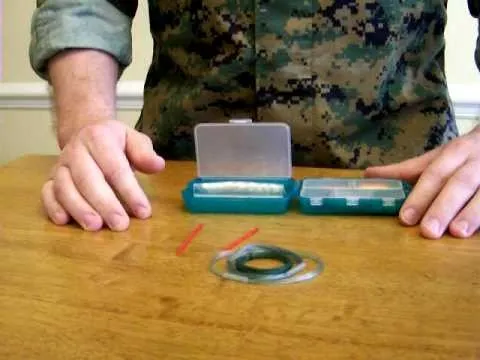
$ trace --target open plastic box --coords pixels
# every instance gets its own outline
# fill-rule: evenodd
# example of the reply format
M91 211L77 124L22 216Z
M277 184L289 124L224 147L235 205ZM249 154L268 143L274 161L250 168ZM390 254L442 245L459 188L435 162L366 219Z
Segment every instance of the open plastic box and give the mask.
M293 198L297 193L297 182L292 178L291 151L290 147L291 141L290 129L286 124L276 123L253 123L249 120L233 120L228 123L210 123L200 124L195 127L195 137L197 172L197 177L189 182L183 193L183 198L187 209L192 212L237 213L283 213L287 211Z
M282 123L253 123L249 120L233 120L228 123L210 123L200 124L195 127L195 138L197 169L197 177L189 181L182 194L186 208L192 213L226 213L275 214L287 212L294 199L298 200L300 212L307 214L371 214L392 215L397 214L410 190L410 186L399 180L389 179L311 178L299 180L292 179L291 138L289 126Z

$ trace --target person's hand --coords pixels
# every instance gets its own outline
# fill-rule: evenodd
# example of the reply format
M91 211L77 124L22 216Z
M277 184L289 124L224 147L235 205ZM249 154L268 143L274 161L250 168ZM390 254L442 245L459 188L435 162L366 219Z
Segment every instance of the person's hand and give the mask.
M103 121L86 126L71 137L63 148L57 162L53 168L49 179L42 188L42 201L49 218L56 224L63 225L69 222L72 218L86 230L95 231L101 229L105 223L111 230L120 231L128 228L131 215L143 219L151 216L151 206L145 194L141 188L134 174L134 170L146 173L154 173L163 170L165 161L154 152L151 141L146 135L140 133L117 121Z
M400 163L384 166L367 168L364 176L403 179L416 184L400 211L400 219L406 225L412 226L419 224L423 236L433 239L439 238L448 230L452 236L462 238L469 237L477 231L480 226L480 128L476 128L471 132L420 156Z

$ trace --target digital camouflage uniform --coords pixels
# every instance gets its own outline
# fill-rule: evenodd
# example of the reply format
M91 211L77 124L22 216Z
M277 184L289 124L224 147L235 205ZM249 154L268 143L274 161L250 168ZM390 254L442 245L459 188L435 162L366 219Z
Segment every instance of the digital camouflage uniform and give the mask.
M196 123L226 121L232 118L250 118L259 122L282 122L290 124L292 135L293 163L297 165L361 168L374 164L384 164L402 160L418 155L452 139L457 133L444 70L445 33L447 0L297 0L148 0L150 23L154 43L153 60L146 79L143 109L136 128L152 137L157 152L168 159L194 159L193 127ZM48 50L41 56L41 42L46 30L39 30L42 17L61 0L41 0L32 27L31 57L34 69L44 77L43 60L48 57ZM136 10L136 0L110 0L110 17L112 9L131 20ZM102 49L115 55L123 67L130 61L130 47L113 50L111 42L104 40L105 45ZM91 0L97 8L108 0ZM71 3L72 8L85 1L63 0ZM91 13L96 13L92 4ZM50 51L59 51L61 46Z

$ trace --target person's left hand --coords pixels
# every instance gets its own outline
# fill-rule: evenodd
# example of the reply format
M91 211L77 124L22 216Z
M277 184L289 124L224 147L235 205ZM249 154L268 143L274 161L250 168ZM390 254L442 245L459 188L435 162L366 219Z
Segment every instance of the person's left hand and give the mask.
M433 239L439 238L448 230L452 236L463 238L469 237L479 229L480 225L480 127L476 127L473 131L418 157L395 164L368 168L365 172L365 177L393 178L406 180L411 183L416 183L412 191L400 210L400 220L406 225L412 226L419 224L423 236Z

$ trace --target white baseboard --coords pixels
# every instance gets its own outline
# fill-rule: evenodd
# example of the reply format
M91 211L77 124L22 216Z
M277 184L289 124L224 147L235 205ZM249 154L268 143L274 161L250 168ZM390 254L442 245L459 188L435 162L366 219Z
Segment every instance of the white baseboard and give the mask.
M453 105L456 118L459 120L473 120L480 121L480 84L470 85L464 85L454 84L449 86L449 90Z
M0 109L51 109L51 99L48 85L44 82L4 83L0 83ZM117 108L120 110L140 110L143 105L143 82L138 81L129 81L127 82L120 82L117 87Z
M47 109L51 108L51 103L47 84L43 82L23 83L0 83L0 109ZM449 86L451 96L457 120L471 120L480 121L480 84L476 85L458 85L454 84ZM139 81L125 81L119 83L117 89L117 106L118 110L140 110L143 105L143 82Z

